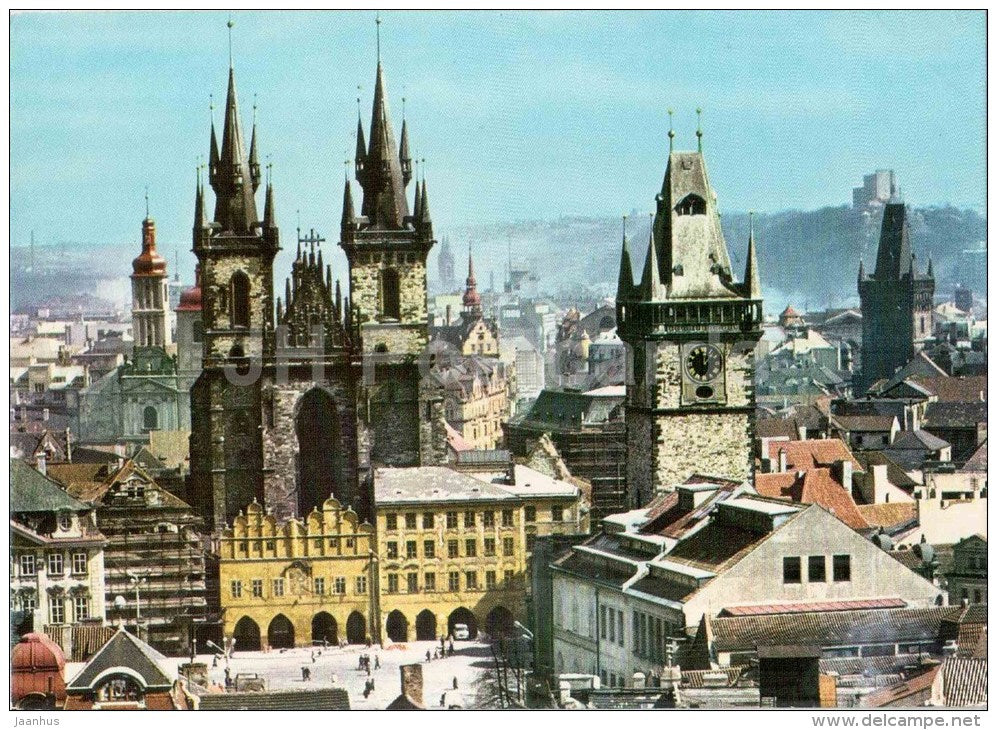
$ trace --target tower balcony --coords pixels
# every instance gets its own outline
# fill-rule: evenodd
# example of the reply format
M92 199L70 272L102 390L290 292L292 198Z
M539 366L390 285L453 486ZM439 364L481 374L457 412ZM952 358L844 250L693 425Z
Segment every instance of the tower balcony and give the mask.
M617 306L617 319L618 331L622 339L627 340L662 337L696 338L706 333L748 334L760 332L762 320L762 300L711 300L651 302L641 301L618 301Z

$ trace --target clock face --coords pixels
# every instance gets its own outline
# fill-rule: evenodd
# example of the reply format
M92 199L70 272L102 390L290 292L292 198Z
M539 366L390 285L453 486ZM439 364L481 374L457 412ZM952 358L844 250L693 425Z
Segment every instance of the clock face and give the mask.
M688 376L698 382L709 382L715 380L721 373L723 365L723 356L717 348L711 345L700 344L693 347L686 355L685 365Z

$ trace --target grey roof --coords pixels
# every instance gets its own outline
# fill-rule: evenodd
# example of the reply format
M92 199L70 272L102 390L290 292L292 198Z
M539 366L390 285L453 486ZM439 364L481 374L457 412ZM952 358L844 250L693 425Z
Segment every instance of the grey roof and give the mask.
M14 513L37 512L48 512L66 510L77 512L88 511L90 507L67 493L54 481L43 475L24 462L18 459L10 459L10 511Z
M92 689L96 680L105 672L117 668L126 668L139 675L146 689L167 689L173 686L173 681L164 666L168 659L143 641L132 635L123 629L119 629L117 633L89 660L83 668L67 685L67 690L71 692Z
M605 423L610 420L615 409L624 402L625 396L613 394L596 394L544 389L520 423L554 429L574 429L586 425Z
M923 421L924 428L975 428L978 423L987 423L987 402L976 401L978 402L934 402L927 405Z
M434 466L404 468L380 468L375 471L374 480L375 503L379 505L443 502L493 501L517 501L517 497L501 487L477 479L446 467Z
M951 446L948 442L935 436L924 430L917 430L915 431L905 431L901 432L890 446L889 450L893 451L900 450L917 450L936 451Z
M987 473L987 444L986 439L973 453L971 457L966 462L963 467L962 471L982 472Z
M198 710L226 711L233 710L274 711L305 710L347 710L351 709L347 690L340 687L317 689L257 692L233 692L204 694L199 699Z
M988 700L987 691L988 678L987 673L988 663L987 659L949 657L945 660L942 666L942 686L946 707L960 707L980 705L986 705Z

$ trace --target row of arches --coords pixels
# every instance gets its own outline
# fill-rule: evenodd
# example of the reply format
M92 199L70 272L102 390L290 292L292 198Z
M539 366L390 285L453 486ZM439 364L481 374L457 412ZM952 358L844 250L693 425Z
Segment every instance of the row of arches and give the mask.
M294 648L296 640L295 631L292 621L282 614L278 614L269 623L266 635L266 644L272 648ZM258 651L262 648L262 633L259 625L249 616L244 616L237 623L233 632L237 650ZM312 618L310 642L317 643L337 644L340 638L338 622L330 613L322 611ZM347 641L352 644L366 644L368 634L366 618L359 611L354 611L348 616L345 629Z
M458 624L467 625L470 639L477 638L479 629L477 617L467 607L460 607L449 613L445 634L439 630L436 614L428 608L421 611L415 618L414 639L421 641L434 641L442 636L454 635ZM296 645L295 626L285 614L279 614L270 621L266 631L266 644L272 648L292 648ZM236 623L233 633L237 650L258 651L262 649L262 632L258 623L248 616L244 616ZM340 641L340 628L336 619L329 612L321 611L312 618L310 642L336 644ZM512 612L504 606L496 606L485 617L485 630L490 637L504 636L514 632L515 622ZM395 609L386 616L385 630L388 639L393 642L406 642L412 638L409 619L399 610ZM350 644L365 644L368 637L367 620L359 611L353 611L346 620L345 637Z
M515 621L512 612L504 606L497 606L488 613L485 619L485 630L488 635L494 637L513 633ZM385 629L388 640L395 642L405 642L411 638L409 620L401 611L396 609L387 614ZM427 608L416 615L414 630L414 639L422 641L439 639L442 632L438 630L436 614ZM454 635L457 624L462 624L468 627L469 638L476 638L479 630L478 621L474 613L465 607L459 607L448 615L445 636Z

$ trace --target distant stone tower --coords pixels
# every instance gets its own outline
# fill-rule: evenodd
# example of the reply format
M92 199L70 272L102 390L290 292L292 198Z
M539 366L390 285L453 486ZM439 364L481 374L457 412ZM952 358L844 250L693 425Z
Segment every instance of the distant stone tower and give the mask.
M624 236L617 297L618 332L627 346L626 403L627 479L628 497L633 508L646 504L658 489L670 489L696 472L742 480L752 479L754 424L754 348L760 336L762 301L753 234L749 237L746 269L743 282L735 282L702 152L670 152L641 280L634 284L628 244Z
M135 347L158 347L167 350L172 344L172 336L169 318L169 304L168 281L165 259L156 251L155 222L148 216L148 212L142 224L142 252L133 260L132 287L133 298L132 311L133 333Z
M438 257L438 261L440 280L440 285L444 292L451 292L455 284L455 260L449 242L449 238L445 236L443 239Z
M885 206L875 271L872 275L866 275L863 263L859 264L858 285L863 322L862 347L862 371L854 392L861 394L877 380L890 377L930 340L933 330L934 273L930 257L925 275L918 273L910 238L908 209L901 203L890 203Z
M177 359L178 375L185 383L188 391L202 371L203 341L203 327L201 307L201 280L200 265L195 268L195 284L181 293L176 311L177 333Z
M400 144L397 148L389 114L383 67L378 59L368 146L361 121L358 117L355 174L364 194L360 214L355 213L350 181L345 184L340 245L348 258L350 274L350 322L357 330L363 367L359 441L362 445L360 471L365 474L371 465L412 465L437 463L445 458L445 426L443 420L443 394L421 378L419 360L428 358L427 256L435 243L426 180L416 182L413 210L410 214L405 190L413 175L407 123L403 120Z

